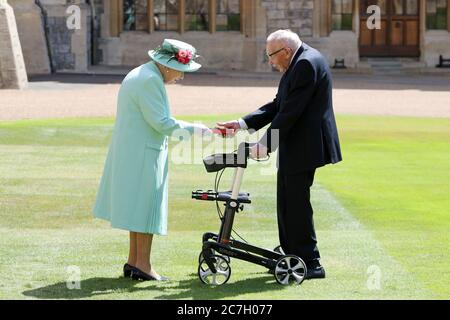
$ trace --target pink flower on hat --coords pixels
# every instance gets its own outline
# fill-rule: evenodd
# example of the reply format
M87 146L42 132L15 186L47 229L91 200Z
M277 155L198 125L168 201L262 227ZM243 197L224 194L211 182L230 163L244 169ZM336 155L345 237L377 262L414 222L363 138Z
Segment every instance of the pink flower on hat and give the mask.
M193 55L189 50L181 49L180 49L176 55L175 58L176 56L177 61L183 64L187 64L192 60L193 56Z

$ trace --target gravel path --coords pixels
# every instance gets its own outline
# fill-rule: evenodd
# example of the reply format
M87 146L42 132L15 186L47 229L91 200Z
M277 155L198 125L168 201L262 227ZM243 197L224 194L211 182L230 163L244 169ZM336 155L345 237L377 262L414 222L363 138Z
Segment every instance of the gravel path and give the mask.
M450 117L450 77L440 76L358 75L338 74L334 76L334 111L339 114L358 114L438 117ZM0 120L72 117L114 116L116 109L116 99L122 76L55 75L35 78L30 83L28 89L20 91L12 90L0 90ZM217 75L209 74L190 74L178 84L167 86L173 115L198 114L227 114L231 113L244 114L253 110L274 98L280 75L232 74Z

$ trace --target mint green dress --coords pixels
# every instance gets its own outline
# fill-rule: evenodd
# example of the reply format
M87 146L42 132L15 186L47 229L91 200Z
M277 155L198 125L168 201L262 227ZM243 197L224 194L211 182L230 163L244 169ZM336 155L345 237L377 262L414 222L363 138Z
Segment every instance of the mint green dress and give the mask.
M119 90L116 121L93 211L94 217L106 220L111 222L112 227L141 233L167 235L168 197L168 138L175 129L186 129L192 134L197 125L174 119L170 114L169 105L162 75L153 61L135 68L124 79Z

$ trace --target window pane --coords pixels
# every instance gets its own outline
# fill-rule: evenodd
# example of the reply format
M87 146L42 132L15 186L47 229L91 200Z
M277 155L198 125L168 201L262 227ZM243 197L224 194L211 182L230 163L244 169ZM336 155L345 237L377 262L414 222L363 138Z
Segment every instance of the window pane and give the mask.
M426 23L427 27L427 29L432 30L432 29L436 29L436 15L427 15Z
M167 23L166 10L166 1L164 0L154 0L154 27L155 31L162 30L166 30Z
M446 30L448 27L447 0L432 0L427 2L427 17L426 21L427 29L433 29Z
M216 0L216 31L240 31L240 0Z
M216 12L220 14L227 13L239 13L240 11L240 1L238 0L217 0L216 3Z
M353 15L351 14L343 14L341 15L333 15L332 18L332 29L335 30L352 30L353 22Z
M135 16L135 4L133 0L124 0L123 5L123 29L126 31L134 30L136 29Z
M342 13L347 14L352 14L353 12L353 0L343 0L342 2L343 4L342 9Z
M332 15L332 29L335 30L341 30L342 22L342 15L338 14L340 15Z
M335 14L341 14L342 12L342 0L333 0L332 3L332 13Z
M154 24L155 30L170 31L176 31L178 28L178 0L154 0Z
M240 31L240 14L229 14L228 17L228 30L231 31Z
M166 4L167 12L167 14L178 14L179 12L179 5L178 0L165 0Z
M418 10L418 0L408 0L406 1L407 9L407 14L410 15L418 15L419 11Z
M437 7L440 8L447 8L447 0L437 0Z
M238 0L228 0L228 12L234 14L239 14L240 12L240 1Z
M175 15L171 14L167 14L166 17L167 21L166 22L166 29L164 29L170 31L174 31L178 30L178 23L179 15L177 14Z
M353 0L332 0L332 30L352 30L353 5ZM364 4L366 6L365 10L367 11L367 5L371 5L369 3L374 1L365 1Z
M191 14L186 14L185 17L185 29L188 30L196 30L196 25L197 19L196 21L196 16Z
M435 12L436 14L437 4L436 0L428 0L426 1L427 5L427 14L435 14Z
M146 0L137 0L136 2L135 0L136 12L135 16L136 22L136 30L143 31L147 31L148 29L148 16L147 9L148 1Z
M206 31L209 29L208 26L209 17L208 12L208 0L186 0L186 11L185 26L186 30L197 31Z
M227 3L227 1L221 0L217 0L216 3L216 13L220 14L221 13L225 13L227 11L226 7Z
M352 21L353 15L351 14L345 14L343 15L342 16L342 30L352 30Z
M387 10L386 0L379 0L377 1L376 1L378 6L379 6L381 10L381 14L386 16Z
M219 31L225 31L227 30L228 22L228 18L226 14L218 14L216 17L216 30Z
M393 4L394 14L399 15L403 15L403 0L394 0Z
M436 19L436 28L441 30L443 29L447 29L447 8L439 8L438 6L437 10Z

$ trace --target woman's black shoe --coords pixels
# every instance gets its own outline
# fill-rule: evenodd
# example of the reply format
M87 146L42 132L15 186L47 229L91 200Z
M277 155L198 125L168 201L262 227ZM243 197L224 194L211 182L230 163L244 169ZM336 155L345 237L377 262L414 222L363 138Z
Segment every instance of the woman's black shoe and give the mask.
M134 267L130 265L127 262L123 267L123 271L124 277L130 277L132 273L132 271L134 268Z
M133 280L153 281L165 281L170 280L166 277L162 276L155 277L151 275L144 272L137 268L133 268L132 273L131 271L131 276Z

